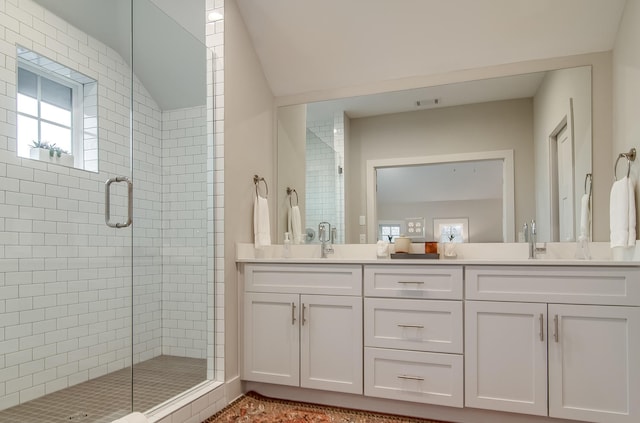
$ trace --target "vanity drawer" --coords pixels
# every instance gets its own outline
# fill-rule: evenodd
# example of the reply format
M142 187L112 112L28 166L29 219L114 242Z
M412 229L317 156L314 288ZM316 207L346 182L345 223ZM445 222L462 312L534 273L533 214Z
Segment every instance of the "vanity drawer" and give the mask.
M461 301L419 300L373 298L365 298L364 306L365 338L365 346L387 348L450 353L463 353L463 307Z
M366 296L375 297L391 297L416 299L420 298L429 299L462 299L463 277L462 266L444 265L367 265L364 270L364 290Z
M467 266L465 270L465 294L467 299L478 300L520 301L535 302L553 302L573 304L620 305L640 305L640 267L592 267L550 266Z
M362 294L362 265L335 265L331 264L315 265L297 264L293 265L273 264L246 264L244 268L245 291L250 292L298 293L302 294L345 295L358 296Z
M431 353L373 348L365 348L365 381L364 392L366 396L458 407L463 407L463 355Z

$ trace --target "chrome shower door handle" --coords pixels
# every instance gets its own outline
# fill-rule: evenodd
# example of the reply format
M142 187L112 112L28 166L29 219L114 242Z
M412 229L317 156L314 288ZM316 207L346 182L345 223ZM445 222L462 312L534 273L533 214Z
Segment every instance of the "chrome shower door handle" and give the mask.
M120 176L108 179L105 183L105 222L109 227L116 228L124 228L130 226L133 220L133 183L127 176ZM117 183L126 182L128 186L128 206L127 221L124 223L112 223L110 220L110 185L115 182Z

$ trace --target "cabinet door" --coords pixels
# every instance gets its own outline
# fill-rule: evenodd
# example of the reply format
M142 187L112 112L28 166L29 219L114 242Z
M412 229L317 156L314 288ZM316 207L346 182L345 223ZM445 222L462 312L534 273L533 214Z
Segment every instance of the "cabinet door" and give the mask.
M467 301L465 305L465 405L471 407L539 415L547 415L547 341L545 332L546 304Z
M301 379L300 383L302 387L350 393L362 394L363 388L363 365L362 356L363 352L362 335L362 297L336 296L301 295Z
M594 422L616 423L640 421L640 308L630 307L565 305L549 304L549 416Z
M244 356L243 379L247 380L295 386L299 386L299 296L295 294L245 293L244 310L244 345L243 352Z

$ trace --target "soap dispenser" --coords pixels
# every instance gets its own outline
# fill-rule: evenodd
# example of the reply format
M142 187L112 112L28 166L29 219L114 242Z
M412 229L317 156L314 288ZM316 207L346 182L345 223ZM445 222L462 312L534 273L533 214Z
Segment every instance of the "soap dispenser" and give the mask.
M289 231L284 233L283 252L283 258L290 258L291 254L291 242L290 235Z

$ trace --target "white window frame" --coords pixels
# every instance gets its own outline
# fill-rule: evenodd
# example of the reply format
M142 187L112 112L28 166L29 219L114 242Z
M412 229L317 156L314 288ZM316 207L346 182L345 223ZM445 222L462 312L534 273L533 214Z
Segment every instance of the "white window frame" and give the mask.
M74 156L74 168L84 169L84 139L83 135L84 129L83 102L84 103L84 85L69 78L65 78L55 73L34 65L27 61L19 58L17 61L17 66L35 74L41 78L45 78L65 86L71 88L72 92L71 131L71 151L68 153ZM45 120L38 116L37 118L40 123L42 121L58 125L56 123ZM23 116L34 117L21 113L16 111L16 113ZM41 100L39 91L38 96L38 108ZM16 82L16 94L17 92L17 80Z
M378 238L376 239L381 240L388 241L388 239L383 239L382 231L382 227L398 227L398 234L397 236L393 235L392 236L392 240L390 240L391 243L395 242L395 239L403 233L403 223L405 222L395 221L382 221L378 222Z
M433 218L433 227L434 239L441 243L445 241L441 239L442 237L441 230L443 227L454 226L458 226L458 225L462 227L462 233L452 241L458 243L462 242L463 243L470 242L468 232L469 219L465 217L466 218Z

